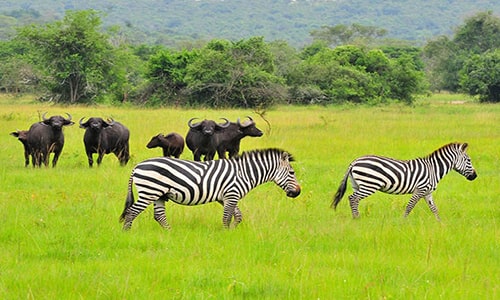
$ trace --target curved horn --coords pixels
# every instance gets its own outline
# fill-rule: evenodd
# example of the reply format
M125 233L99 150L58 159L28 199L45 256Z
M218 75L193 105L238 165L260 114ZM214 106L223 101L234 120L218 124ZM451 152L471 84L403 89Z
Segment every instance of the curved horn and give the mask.
M108 120L104 122L108 123L109 126L110 124L110 126L114 124L115 122L113 118L108 118Z
M218 126L222 128L226 128L230 125L230 121L226 118L219 118L226 121L225 122L224 124L217 124Z
M79 124L81 128L83 126L83 122L82 122L85 117L83 117L79 120Z
M246 117L250 120L249 121L242 124L241 125L240 120L238 117L238 122L237 120L239 126L243 128L245 128L254 124L254 123L253 119L249 116Z
M47 121L47 118L45 117L47 113L48 112L44 112L42 115L42 119L43 121Z
M192 121L198 118L192 118L188 121L188 125L189 127L194 129L194 128L198 127L200 123L192 124Z
M66 112L66 114L68 117L68 119L66 120L71 121L72 119L72 118L71 114Z

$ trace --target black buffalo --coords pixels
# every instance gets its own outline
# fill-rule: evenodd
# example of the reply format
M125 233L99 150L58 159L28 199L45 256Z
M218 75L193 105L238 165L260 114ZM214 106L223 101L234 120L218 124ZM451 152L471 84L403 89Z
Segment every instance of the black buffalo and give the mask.
M48 166L50 153L55 153L52 162L52 167L55 167L64 146L64 141L63 126L67 126L75 124L73 123L71 115L67 112L68 119L58 115L47 118L45 117L46 113L42 114L42 121L35 123L30 127L27 139L29 150L32 157L32 162L34 167L41 167L42 162L46 166Z
M157 147L161 147L163 150L163 156L168 157L172 156L178 159L182 153L184 149L184 140L182 136L177 133L170 133L166 135L159 134L151 138L149 142L146 147L150 149Z
M214 139L214 134L228 127L230 123L226 118L221 118L226 122L219 124L212 120L204 120L200 122L194 124L191 122L197 118L193 118L188 121L189 130L186 136L186 145L193 153L195 161L200 161L203 154L204 156L204 161L213 160L217 149Z
M215 134L215 141L217 152L219 159L226 159L226 152L228 152L230 159L238 155L240 148L240 140L247 136L254 137L259 137L263 135L262 131L256 127L255 123L251 117L247 116L248 120L242 123L241 123L239 118L236 123L232 121L228 127L220 131Z
M30 149L28 143L28 135L29 131L27 130L19 130L12 132L9 134L15 137L22 143L24 148L25 166L27 167L29 164Z
M97 164L101 164L104 154L114 153L122 166L126 165L130 158L129 149L129 138L130 134L128 129L120 123L113 120L106 121L98 117L92 117L83 123L84 117L79 120L80 127L86 130L83 138L86 154L88 158L89 167L93 167L93 153L98 153Z

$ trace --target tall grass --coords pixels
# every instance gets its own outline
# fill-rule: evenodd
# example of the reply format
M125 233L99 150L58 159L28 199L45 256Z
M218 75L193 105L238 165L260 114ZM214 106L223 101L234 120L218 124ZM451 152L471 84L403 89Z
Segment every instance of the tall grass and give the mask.
M500 267L500 244L498 197L500 190L500 106L460 103L434 98L423 100L413 107L395 105L384 107L347 106L329 107L281 107L265 112L270 125L252 111L238 110L141 109L124 107L66 107L31 103L15 100L1 100L0 124L1 194L0 211L0 297L4 299L143 299L381 299L494 299L499 297ZM130 232L122 232L117 219L123 208L128 177L134 165L144 159L162 154L160 149L146 149L145 145L154 134L175 131L184 135L187 131L186 121L191 117L212 118L226 117L232 120L251 114L265 134L262 138L244 138L241 149L277 147L290 151L297 159L294 164L303 192L297 199L289 199L275 184L266 184L252 191L240 203L244 220L236 229L226 230L222 228L222 208L217 204L189 207L167 203L167 218L173 229L165 232L153 219L152 209L148 209L136 219ZM479 177L472 183L454 172L443 179L434 195L442 220L438 223L422 200L407 219L402 217L409 195L397 196L378 193L362 201L360 206L361 219L352 220L348 202L345 198L335 212L328 206L349 163L358 156L373 153L404 159L425 155L451 141L466 141ZM65 128L66 143L57 168L23 168L22 145L7 133L17 129L27 129L45 110L50 114L72 113L76 125ZM126 167L120 167L115 156L107 155L99 168L88 168L83 146L83 130L78 128L78 120L84 116L110 116L130 127L132 160ZM187 148L181 157L193 159Z

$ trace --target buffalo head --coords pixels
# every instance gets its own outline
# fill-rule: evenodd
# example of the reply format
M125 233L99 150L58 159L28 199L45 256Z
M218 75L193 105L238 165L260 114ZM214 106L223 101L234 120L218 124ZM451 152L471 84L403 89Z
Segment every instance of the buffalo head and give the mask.
M192 124L194 123L191 122L197 118L191 118L188 122L188 126L189 126L191 130L195 130L200 132L204 134L203 135L207 136L211 136L217 131L226 128L230 125L230 121L229 120L225 118L220 118L226 122L224 123L217 123L214 121L210 120L206 120L206 119L200 122Z
M42 124L52 127L54 130L58 131L62 130L62 127L65 126L73 125L75 123L72 121L72 116L68 113L66 113L68 117L69 118L65 118L63 117L58 115L47 118L46 117L47 112L45 112L42 116Z
M250 116L247 116L248 120L242 123L241 123L239 118L238 117L237 123L240 128L240 132L241 131L247 136L255 137L259 137L263 135L262 131L256 127L256 124Z
M85 117L82 117L79 122L80 126L80 128L87 129L97 132L100 132L102 129L107 127L113 125L114 121L111 119L107 121L101 118L97 117L93 117L89 118L86 122L82 122Z
M12 132L9 134L15 137L24 144L27 140L29 131L27 130L19 130Z

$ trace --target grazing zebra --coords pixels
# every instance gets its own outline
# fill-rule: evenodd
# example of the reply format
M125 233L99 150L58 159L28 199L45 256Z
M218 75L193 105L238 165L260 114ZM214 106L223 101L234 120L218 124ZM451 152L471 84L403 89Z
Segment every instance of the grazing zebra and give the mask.
M252 189L266 182L273 181L285 191L288 197L297 197L301 190L293 169L289 162L294 160L289 153L278 149L266 149L245 152L240 156L226 160L214 160L205 162L191 161L165 157L149 159L138 164L133 170L128 183L128 190L124 210L119 221L124 221L123 230L130 229L133 221L149 204L154 203L154 219L164 228L170 228L165 216L165 202L170 200L183 205L198 205L216 201L223 206L223 225L228 229L234 216L234 227L242 221L242 215L237 205L239 200L243 197ZM132 182L137 187L138 200L134 203L132 188Z
M392 194L412 194L406 208L404 216L408 215L420 199L424 198L435 217L439 220L438 211L431 194L436 188L439 181L452 169L458 172L469 180L474 180L477 176L476 172L472 165L470 157L466 153L468 143L451 143L442 147L425 157L411 160L398 160L390 158L372 155L360 157L351 163L334 197L331 207L336 208L346 191L346 181L349 176L355 193L349 196L349 201L353 218L359 217L358 205L360 201L378 190Z

